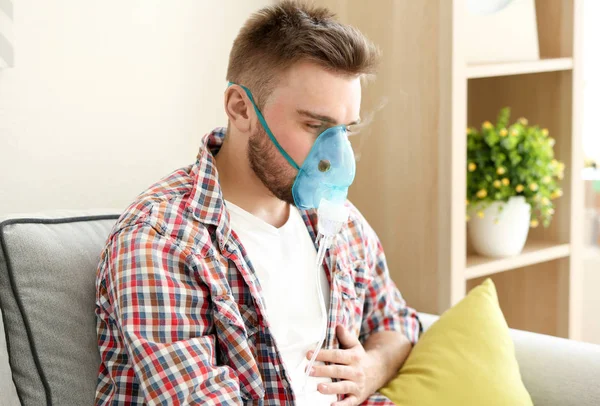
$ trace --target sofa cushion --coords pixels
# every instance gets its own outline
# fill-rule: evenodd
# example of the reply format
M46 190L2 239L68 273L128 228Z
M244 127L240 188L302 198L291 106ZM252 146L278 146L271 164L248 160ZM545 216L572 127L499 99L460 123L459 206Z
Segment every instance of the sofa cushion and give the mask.
M470 291L466 297L442 315L437 322L425 331L402 367L399 374L384 387L379 390L395 403L401 405L445 405L449 406L460 405L533 405L532 401L522 381L515 355L515 351L508 327L500 309L495 288L492 279L488 279L479 286Z
M114 214L90 215L79 212L74 216L50 216L30 218L13 218L0 222L0 303L2 307L8 352L14 383L22 405L54 404L59 405L81 405L93 403L99 363L95 325L95 276L100 254L106 239L118 216Z
M534 405L559 406L574 404L578 406L595 406L600 405L600 386L598 382L600 378L600 345L593 344L529 332L511 329L510 333L515 345L516 356L524 383L533 400ZM418 314L424 330L428 330L439 318L439 316L423 313Z

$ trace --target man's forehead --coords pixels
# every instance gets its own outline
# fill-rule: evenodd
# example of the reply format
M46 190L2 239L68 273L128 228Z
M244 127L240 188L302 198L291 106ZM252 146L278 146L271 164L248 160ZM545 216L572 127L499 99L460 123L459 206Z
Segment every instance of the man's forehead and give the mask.
M358 118L360 108L361 92L359 79L342 78L334 76L321 76L320 78L308 77L303 80L299 77L289 77L279 81L274 90L273 95L278 101L286 104L300 114L308 113L333 118L341 114L345 117L349 114L354 116L349 118L353 120Z
M332 71L309 61L303 61L290 66L279 74L276 87L280 86L298 93L310 95L317 93L325 94L332 88L356 88L360 89L360 76L356 75L348 75Z
M360 93L343 91L338 93L334 88L331 94L325 94L315 89L307 89L300 94L290 94L289 103L289 107L294 110L299 117L317 120L335 125L340 124L357 124L360 120Z

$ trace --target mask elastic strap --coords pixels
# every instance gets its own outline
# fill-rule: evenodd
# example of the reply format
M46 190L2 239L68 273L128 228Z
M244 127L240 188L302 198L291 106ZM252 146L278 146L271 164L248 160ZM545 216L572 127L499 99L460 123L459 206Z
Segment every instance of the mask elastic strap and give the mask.
M238 85L243 88L252 103L259 120L273 143L279 151L289 163L294 168L299 171L300 168L278 142L268 126L262 114L258 108L249 89L242 85ZM229 82L228 87L236 83Z

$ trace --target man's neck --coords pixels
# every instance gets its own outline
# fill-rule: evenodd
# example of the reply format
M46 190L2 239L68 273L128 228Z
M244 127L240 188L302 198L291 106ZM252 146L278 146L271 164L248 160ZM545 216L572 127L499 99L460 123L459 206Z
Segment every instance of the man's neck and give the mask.
M289 217L290 205L278 199L269 191L255 174L248 161L247 150L229 141L227 136L222 146L215 158L219 181L223 196L227 200L271 225L278 228L284 225Z

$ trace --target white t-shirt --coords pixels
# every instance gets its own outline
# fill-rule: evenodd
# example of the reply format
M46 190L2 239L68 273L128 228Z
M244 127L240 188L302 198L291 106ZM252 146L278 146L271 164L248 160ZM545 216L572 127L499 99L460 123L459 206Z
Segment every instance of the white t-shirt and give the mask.
M324 395L317 391L317 383L331 382L331 378L309 377L304 393L300 392L304 382L305 369L308 363L305 353L315 348L325 328L326 321L321 312L317 288L316 275L317 270L315 265L317 254L315 247L300 213L297 208L290 206L290 215L286 223L280 228L276 228L230 202L225 201L231 217L231 225L247 252L262 288L268 320L286 369L292 381L292 388L296 396L296 405L329 405L337 400L336 395ZM324 270L320 266L319 275L326 309L329 309L329 285Z

